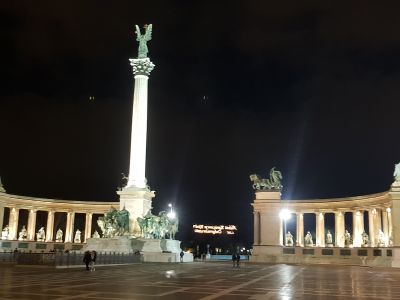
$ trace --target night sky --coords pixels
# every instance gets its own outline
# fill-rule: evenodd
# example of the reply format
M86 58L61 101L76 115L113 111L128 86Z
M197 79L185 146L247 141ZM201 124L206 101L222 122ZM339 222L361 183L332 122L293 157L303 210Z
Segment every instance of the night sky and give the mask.
M153 201L154 213L167 208L168 203L173 203L181 219L180 239L189 239L192 224L237 224L239 231L238 239L246 243L252 243L252 210L250 205L254 197L248 174L257 173L265 177L274 166L283 173L283 199L294 199L345 197L386 191L392 183L394 164L400 161L400 28L399 7L376 1L351 1L344 4L328 4L322 1L282 1L278 3L242 1L56 1L6 1L0 5L0 31L2 43L0 118L0 175L7 191L14 194L72 200L117 201L116 189L122 172L128 173L133 87L133 74L128 59L138 55L133 25L153 23L153 39L148 43L150 59L157 65L150 77L146 176L151 189L156 190L156 197Z

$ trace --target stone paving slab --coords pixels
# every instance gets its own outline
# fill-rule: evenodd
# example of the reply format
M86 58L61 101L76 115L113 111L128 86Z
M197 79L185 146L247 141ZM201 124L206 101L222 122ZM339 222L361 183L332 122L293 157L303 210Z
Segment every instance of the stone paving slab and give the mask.
M107 299L111 300L124 299L152 299L159 298L164 300L175 299L197 300L226 299L247 299L251 300L268 299L400 299L400 270L394 269L342 266L316 265L312 266L292 265L242 264L241 268L232 268L231 262L195 262L178 264L140 264L121 266L98 266L94 272L86 271L84 267L71 269L29 268L0 265L0 299L29 300Z

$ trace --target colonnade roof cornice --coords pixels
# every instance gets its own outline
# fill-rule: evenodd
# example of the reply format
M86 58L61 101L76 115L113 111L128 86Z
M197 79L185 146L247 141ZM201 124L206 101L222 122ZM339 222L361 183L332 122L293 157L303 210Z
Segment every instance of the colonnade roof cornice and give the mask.
M308 212L324 212L347 211L366 210L375 208L390 207L391 203L389 192L385 192L381 193L373 194L362 196L351 197L343 198L321 199L291 200L287 200L255 199L252 205L255 210L276 209L285 208L285 207L294 211L310 213Z
M21 209L27 209L51 211L64 212L78 212L99 213L103 213L108 210L112 206L118 208L119 206L119 202L109 202L87 201L64 200L56 199L51 199L30 197L10 194L0 192L0 204L11 207L15 207Z

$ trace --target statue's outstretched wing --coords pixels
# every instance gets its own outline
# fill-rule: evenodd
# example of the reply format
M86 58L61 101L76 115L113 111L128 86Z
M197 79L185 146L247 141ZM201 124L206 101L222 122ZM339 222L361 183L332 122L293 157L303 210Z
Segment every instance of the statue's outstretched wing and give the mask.
M141 36L141 34L140 29L138 25L135 25L136 29L135 31L137 38L137 40L138 42Z
M151 41L152 35L151 37L152 33L152 24L149 24L146 29L145 36L144 34L145 40L149 41L150 39Z

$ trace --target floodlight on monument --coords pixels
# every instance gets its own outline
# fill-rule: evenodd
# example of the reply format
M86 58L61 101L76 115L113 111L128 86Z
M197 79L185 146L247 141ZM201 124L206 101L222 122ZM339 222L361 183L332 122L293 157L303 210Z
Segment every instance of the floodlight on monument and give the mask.
M291 212L287 209L282 209L279 214L279 216L281 219L286 221L290 219L291 217Z
M173 219L176 217L176 214L173 210L171 202L170 204L169 202L168 207L170 207L170 212L167 214L168 218Z

